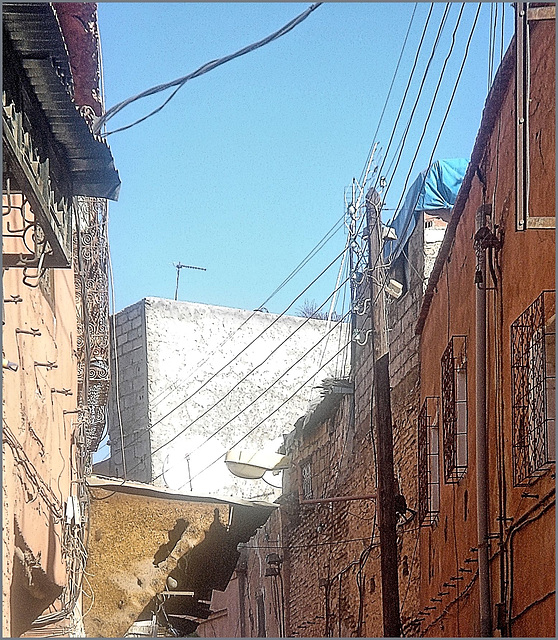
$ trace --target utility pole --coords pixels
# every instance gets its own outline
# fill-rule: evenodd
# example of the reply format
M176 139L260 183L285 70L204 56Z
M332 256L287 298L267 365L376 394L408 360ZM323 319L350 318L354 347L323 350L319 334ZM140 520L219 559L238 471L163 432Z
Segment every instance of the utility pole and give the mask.
M377 447L378 484L377 489L377 503L380 540L380 552L382 595L383 633L385 637L401 637L401 628L399 596L395 498L395 484L389 368L389 345L387 337L386 314L384 286L385 275L383 265L382 254L381 200L377 192L372 191L366 200L366 211L368 227L369 251L370 307L373 331L374 379L371 410L371 428L376 437Z
M178 297L179 278L180 274L180 270L184 268L199 270L206 271L206 268L199 267L195 266L185 265L179 262L173 266L175 266L177 270L176 288L174 300L176 301Z

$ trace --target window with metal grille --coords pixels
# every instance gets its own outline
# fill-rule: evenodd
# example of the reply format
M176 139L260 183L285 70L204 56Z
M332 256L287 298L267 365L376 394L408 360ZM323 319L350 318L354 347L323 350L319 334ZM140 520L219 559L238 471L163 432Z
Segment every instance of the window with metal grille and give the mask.
M312 484L312 476L311 461L304 462L301 467L302 485L302 494L304 499L309 499L313 497Z
M465 336L452 336L445 350L441 360L442 410L442 424L444 471L444 479L446 483L456 483L463 477L467 470L468 458L468 442L467 377L467 342Z
M418 425L418 515L421 526L428 526L436 522L438 517L440 501L439 443L439 397L426 397L419 414Z
M518 486L530 483L548 468L550 464L555 462L555 291L544 291L518 318L511 326L512 413L514 484Z

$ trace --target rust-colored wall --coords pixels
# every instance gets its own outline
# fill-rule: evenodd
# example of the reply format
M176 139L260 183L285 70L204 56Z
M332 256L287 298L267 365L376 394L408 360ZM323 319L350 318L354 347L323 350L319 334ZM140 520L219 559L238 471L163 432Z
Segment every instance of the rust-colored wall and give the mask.
M74 84L74 100L80 107L89 106L97 116L101 115L102 109L101 97L99 90L100 83L99 72L100 67L99 58L99 38L97 20L97 3L83 2L79 3L54 3L55 8L63 35L67 45Z
M476 209L486 202L493 204L493 214L487 223L504 242L498 256L498 289L487 292L487 381L489 476L489 509L491 590L494 628L498 624L494 610L497 603L504 605L513 636L554 637L554 617L548 614L554 604L554 467L527 489L513 486L511 393L510 324L546 289L554 289L555 229L515 231L515 154L514 89L512 77L486 147L481 149L479 169L473 180L448 256L438 280L421 337L421 396L440 396L440 359L452 335L467 335L468 437L468 467L465 477L457 484L441 484L440 512L437 524L422 531L420 541L422 615L421 636L476 636L480 634L478 606L476 495L475 432L475 255L473 244ZM554 20L532 24L530 130L531 212L536 215L553 216L555 159L554 140ZM507 518L500 540L501 517Z

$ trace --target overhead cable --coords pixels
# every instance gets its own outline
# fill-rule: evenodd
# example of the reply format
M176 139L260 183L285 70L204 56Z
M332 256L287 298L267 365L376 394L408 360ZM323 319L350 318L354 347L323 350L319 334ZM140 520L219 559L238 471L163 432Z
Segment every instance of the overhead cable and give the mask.
M222 349L254 316L258 315L268 302L293 278L298 274L301 270L329 241L342 228L344 217L341 217L327 233L322 238L317 244L276 289L235 329L228 334L219 345L214 348L201 362L197 362L184 377L179 378L159 392L154 398L153 407L154 408L174 391L190 379L193 374L201 369L216 353L220 353ZM283 316L294 303L294 301L279 315Z
M300 294L296 297L282 314L277 316L264 330L253 339L240 351L230 360L209 378L189 396L176 405L168 412L154 423L151 428L155 426L172 414L176 410L200 391L213 379L233 362L260 338L265 333L281 319L286 312L296 301L302 297L315 282L335 264L344 253L344 248L320 273L310 284L306 286Z
M466 4L462 3L460 11L453 31L451 45L440 72L440 76L433 95L427 116L426 116L419 141L416 145L415 152L408 171L396 210L400 207L404 197L410 176L414 167L415 162L426 133L428 126L431 117L447 66L455 45L457 32L461 21L463 12ZM395 169L388 185L388 191L395 176ZM403 150L403 146L399 153L397 164L399 164ZM410 122L405 133L405 140L408 133ZM415 109L418 104L418 99L414 107L412 117ZM427 68L423 82L428 71L428 66Z
M386 194L394 178L396 169L399 163L410 128L417 108L420 100L425 83L428 76L431 65L437 51L440 39L446 24L447 19L451 5L447 4L445 8L439 28L428 60L421 81L414 104L401 140L396 151L399 151L399 155L397 156L397 160ZM388 172L389 172L395 158L395 156L388 168Z
M388 143L384 156L384 158L379 168L376 180L376 184L381 177L382 171L384 165L396 131L410 88L424 42L428 28L429 23L434 7L434 3L431 3L429 12L425 22L412 68L404 92Z
M195 423L205 416L219 405L224 400L250 376L266 362L303 327L314 318L310 316L297 326L297 328L288 335L257 365L252 368L212 405L194 419L185 427L171 438L152 451L152 455L156 453L171 443L177 438L184 433ZM238 414L234 417L231 421L237 417L252 405L295 366L292 365L255 400L251 402ZM304 353L302 357L294 363L296 365L339 326L339 321L336 325L328 330L324 336L314 345ZM349 278L347 277L330 295L317 310L321 309L329 300L335 296L339 289L345 285ZM156 422L140 432L150 431L159 422Z
M192 454L223 430L227 426L234 420L252 406L271 389L324 340L328 339L330 334L341 324L348 314L348 312L336 322L334 326L321 337L319 341L314 344L308 349L290 366L275 380L261 392L258 396L210 435L198 446L189 453ZM262 365L265 361L291 338L292 333L277 346L267 357L263 362L258 365L247 374L228 392L202 414L188 425L163 444L150 453L153 455L168 445L181 435L186 432L191 425L198 419L204 416L231 393L243 381L254 371ZM315 374L308 380L312 380L316 374ZM160 474L153 479L157 480ZM301 324L297 329L301 329ZM309 317L306 321L311 320Z
M368 156L359 182L362 184L369 162L373 155L373 153L376 143L376 138L384 116L400 65L409 35L417 8L418 3L415 3L414 7L404 40L402 46L396 67L391 82L382 110L377 126L372 138L372 142Z
M428 164L428 169L431 167L434 155L448 117L468 56L470 46L477 24L480 11L483 3L479 3L477 9L472 27L469 34L462 61L460 67L445 113L432 149ZM401 243L412 217L410 216L397 242L395 253L399 250ZM387 274L372 304L375 304L382 292L384 291L390 276ZM372 267L373 270L379 263L383 253L380 252L377 257L375 263ZM426 178L426 171L423 180L423 185ZM389 267L388 263L386 266Z
M166 83L155 86L125 100L113 106L100 117L93 122L93 134L99 134L103 126L115 115L127 106L138 100L164 91L172 87L176 87L172 94L157 108L145 116L130 124L101 135L107 136L130 128L161 111L183 86L187 81L200 76L230 61L253 51L266 45L288 33L304 20L317 8L323 3L319 2L313 4L301 14L289 22L280 29L263 39L224 57L206 63L193 72L187 75Z
M237 446L248 437L267 420L271 417L278 411L302 390L312 378L313 376L298 387L296 390L268 415L260 421L233 444L231 448L233 448ZM225 454L224 452L196 474L192 476L191 481L206 471L220 460ZM350 341L347 341L340 350L335 353L323 364L322 369L326 367L331 362L341 354L341 352L349 346ZM211 438L216 434L212 434ZM206 441L210 439L209 436Z

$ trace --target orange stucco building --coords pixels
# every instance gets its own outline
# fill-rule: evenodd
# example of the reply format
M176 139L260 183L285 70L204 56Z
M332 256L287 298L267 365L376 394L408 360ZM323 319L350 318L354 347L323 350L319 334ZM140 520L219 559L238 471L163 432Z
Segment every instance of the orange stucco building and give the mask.
M555 23L544 7L530 9L501 66L488 100L470 163L427 288L418 325L421 344L421 410L419 414L419 512L423 519L420 541L421 587L420 634L433 637L504 636L555 637L555 303L554 284L555 262Z
M3 5L3 382L3 569L2 580L3 636L73 634L81 632L81 592L87 545L88 498L84 481L103 430L108 380L108 305L106 201L116 198L120 183L108 146L91 132L89 124L101 108L98 98L99 67L95 4L90 3L55 5L49 3ZM85 49L92 55L79 57Z

